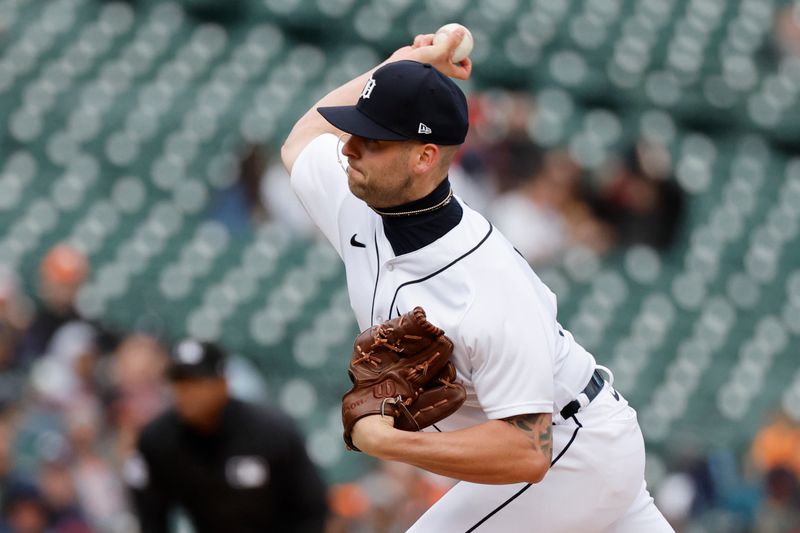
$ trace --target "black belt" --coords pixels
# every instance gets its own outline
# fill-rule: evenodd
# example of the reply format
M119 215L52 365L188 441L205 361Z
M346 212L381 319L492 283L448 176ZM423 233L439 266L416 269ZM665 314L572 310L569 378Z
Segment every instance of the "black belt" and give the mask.
M594 400L599 393L604 388L605 381L601 374L596 370L595 370L588 384L580 394L585 394L590 402ZM560 412L563 419L568 419L576 414L581 408L581 403L576 399L566 405Z

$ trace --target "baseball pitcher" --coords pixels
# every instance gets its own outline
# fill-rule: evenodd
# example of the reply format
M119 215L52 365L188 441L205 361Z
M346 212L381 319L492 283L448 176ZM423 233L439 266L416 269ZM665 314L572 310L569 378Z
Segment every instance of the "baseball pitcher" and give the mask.
M644 479L645 447L635 412L613 387L613 376L558 323L556 298L508 242L485 218L465 205L450 188L447 171L468 131L468 110L464 94L450 78L469 79L473 67L469 58L453 64L453 54L465 33L456 29L434 45L433 35L418 35L411 46L400 48L386 62L332 91L299 119L282 147L282 157L302 204L344 261L351 305L361 329L349 366L353 387L344 397L342 409L346 444L351 448L385 460L400 461L461 481L413 525L412 532L660 533L673 531L650 498Z

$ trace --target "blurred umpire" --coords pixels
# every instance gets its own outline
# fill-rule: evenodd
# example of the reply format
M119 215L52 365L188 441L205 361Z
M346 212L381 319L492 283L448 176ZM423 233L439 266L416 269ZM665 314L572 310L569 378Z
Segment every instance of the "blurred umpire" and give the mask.
M132 491L141 528L144 533L168 533L171 511L178 507L184 510L198 533L248 532L322 532L326 516L326 491L319 475L306 453L303 440L289 419L283 414L231 398L224 375L225 353L217 345L185 339L174 347L168 372L174 393L175 406L147 425L139 438L138 453L125 467L125 477Z

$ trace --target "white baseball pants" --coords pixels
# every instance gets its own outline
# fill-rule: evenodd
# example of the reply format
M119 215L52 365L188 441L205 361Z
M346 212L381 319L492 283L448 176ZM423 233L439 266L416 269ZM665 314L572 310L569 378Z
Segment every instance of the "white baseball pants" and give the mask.
M655 506L644 481L645 452L643 439L635 412L621 396L607 383L596 399L567 421L558 421L553 427L554 449L554 464L539 484L487 485L459 482L409 529L413 533L675 533Z

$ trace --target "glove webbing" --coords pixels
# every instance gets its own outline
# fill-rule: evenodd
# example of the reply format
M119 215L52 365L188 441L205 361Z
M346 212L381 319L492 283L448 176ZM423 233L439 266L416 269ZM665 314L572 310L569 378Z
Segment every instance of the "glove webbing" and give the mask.
M414 423L417 428L417 432L422 430L418 423L415 416L410 412L405 404L402 400L402 398L399 394L396 398L384 398L381 403L381 411L380 413L383 418L385 415L385 405L387 402L400 407L400 408L410 420ZM443 399L435 404L422 409L421 412L435 408L447 403L447 399ZM447 388L450 388L455 386L449 379L439 379L438 381Z

